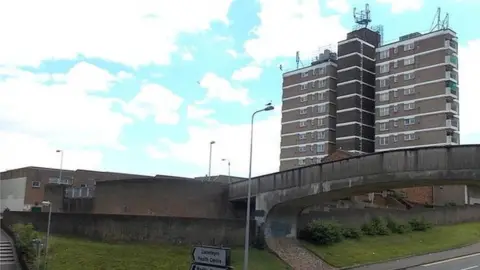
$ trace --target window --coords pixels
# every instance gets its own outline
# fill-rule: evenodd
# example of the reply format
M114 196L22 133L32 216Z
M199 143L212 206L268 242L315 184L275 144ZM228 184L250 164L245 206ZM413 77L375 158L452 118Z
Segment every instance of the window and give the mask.
M325 74L325 68L319 68L319 74L321 75Z
M396 127L398 127L398 121L396 120L393 121L393 126Z
M383 93L379 95L379 101L388 101L389 99L389 93Z
M415 76L413 72L409 73L404 74L404 80L410 80L415 78Z
M406 118L408 119L404 119L404 124L405 126L410 125L416 124L415 123L415 118Z
M305 159L299 159L298 162L299 165L305 165Z
M415 103L413 102L409 103L405 103L404 106L404 111L413 110L415 107Z
M325 150L324 144L317 144L317 153L323 153Z
M317 84L318 81L312 81L311 84L311 88L316 88Z
M394 66L393 64L394 68L398 68L398 62L396 59L394 62Z
M393 91L395 99L397 96L398 98L398 90L396 89Z
M306 72L302 72L301 75L302 78L307 77L308 77L309 74L308 71Z
M380 82L380 87L386 87L387 85L387 80L389 79L381 79Z
M305 139L306 135L305 133L299 133L298 135L298 139L301 140Z
M394 105L393 107L393 111L396 112L398 112L398 105Z
M405 134L404 136L404 140L407 141L415 140L416 137L415 134Z
M381 116L385 116L389 115L389 108L387 107L382 107L384 108L380 108L379 111L379 115Z
M83 188L87 187L87 184L82 184L79 186Z
M318 93L318 100L324 100L325 96L325 94L323 91L322 93Z
M380 73L385 73L389 72L389 63L385 64L380 66Z
M300 102L306 102L308 100L308 96L301 96L300 98Z
M399 136L395 135L393 137L393 142L397 142L398 141L398 137Z
M319 83L319 88L322 88L326 86L326 80L320 80Z
M32 188L40 188L41 184L41 182L37 181L33 181L32 184Z
M299 146L298 151L301 152L305 152L306 151L306 147L304 146Z
M300 108L300 114L306 114L307 112L306 108L302 108L301 110Z
M388 137L380 137L379 140L379 144L382 145L387 145L388 143Z
M319 105L317 108L317 112L320 113L325 113L326 111L326 105Z
M405 66L414 64L415 62L415 58L413 57L409 58L408 58L404 60L404 64Z
M312 71L312 75L316 75L317 71L317 69L313 69Z
M303 90L306 90L307 88L307 84L301 84L301 88L299 89Z
M318 121L318 126L324 126L324 118L319 118Z
M388 130L387 123L380 123L379 127L380 129L380 131L384 131Z
M404 95L411 95L415 93L415 88L412 87L404 89Z
M406 51L413 50L414 48L414 44L413 42L405 45L404 46L404 51Z
M389 57L389 49L385 50L380 52L380 59L384 59Z
M395 75L393 77L395 83L398 82L398 77L399 76Z
M325 139L326 137L326 131L319 131L317 134L317 139Z
M397 54L398 52L398 47L394 47L394 53Z
M306 126L306 122L304 121L300 121L299 124L300 127L305 127Z

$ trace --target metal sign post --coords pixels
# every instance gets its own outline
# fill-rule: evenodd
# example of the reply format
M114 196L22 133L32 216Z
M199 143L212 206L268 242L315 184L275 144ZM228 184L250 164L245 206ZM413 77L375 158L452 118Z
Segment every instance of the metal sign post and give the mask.
M200 246L198 247L194 247L192 251L192 259L193 261L190 267L190 270L225 270L232 269L231 265L231 251L229 248L206 246Z

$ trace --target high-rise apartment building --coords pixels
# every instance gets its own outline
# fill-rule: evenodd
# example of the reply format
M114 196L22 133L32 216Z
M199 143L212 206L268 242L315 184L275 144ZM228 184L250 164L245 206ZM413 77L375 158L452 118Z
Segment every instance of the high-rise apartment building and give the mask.
M457 47L456 33L447 29L424 34L416 33L401 37L399 41L377 48L376 79L376 141L375 145L376 151L381 151L412 147L458 144L459 140L458 68Z
M336 106L337 64L337 55L327 49L323 54L319 55L316 60L312 62L310 66L283 73L282 118L281 139L280 170L290 169L299 166L303 166L320 162L322 158L336 150L335 144Z

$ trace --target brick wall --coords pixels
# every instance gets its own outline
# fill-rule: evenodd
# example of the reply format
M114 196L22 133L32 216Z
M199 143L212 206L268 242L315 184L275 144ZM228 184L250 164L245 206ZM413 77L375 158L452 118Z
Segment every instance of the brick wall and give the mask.
M480 205L464 205L466 206L426 208L418 208L407 210L401 210L374 208L356 209L333 209L328 212L313 211L308 213L302 214L299 218L299 229L304 228L309 221L317 219L328 220L335 220L343 224L350 226L359 226L368 221L373 217L378 216L386 216L391 215L401 220L407 221L416 217L423 217L428 221L437 225L443 225L474 221L480 221Z
M190 244L237 246L243 246L245 224L244 220L191 218L142 216L120 215L88 214L58 213L52 213L51 224L51 234L78 236L103 241L127 241L132 242L137 241L159 243ZM17 212L11 211L4 214L2 222L8 225L19 223L32 223L38 231L46 231L48 218L48 213ZM254 232L254 220L251 224L252 240Z
M223 218L233 218L231 205L228 199L228 191L227 186L217 183L211 183L182 178L172 177L165 176L145 179L134 179L97 182L95 193L95 202L94 213L115 214L152 215L184 217Z

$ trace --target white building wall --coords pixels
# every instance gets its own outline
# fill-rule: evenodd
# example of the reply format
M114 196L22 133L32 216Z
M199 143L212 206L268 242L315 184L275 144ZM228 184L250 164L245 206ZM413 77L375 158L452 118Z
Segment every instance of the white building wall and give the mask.
M25 177L20 177L22 178L2 179L0 181L0 211L4 212L2 211L7 207L13 211L23 211L24 207L27 178Z

